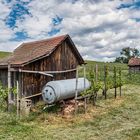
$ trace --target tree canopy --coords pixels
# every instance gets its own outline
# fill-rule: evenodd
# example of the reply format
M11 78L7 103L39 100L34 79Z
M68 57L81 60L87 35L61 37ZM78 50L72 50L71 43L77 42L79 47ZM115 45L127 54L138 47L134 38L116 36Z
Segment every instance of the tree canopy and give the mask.
M131 58L135 58L140 56L140 53L138 49L129 47L125 47L124 49L123 47L120 53L120 56L115 59L115 62L124 63L128 63L128 62Z

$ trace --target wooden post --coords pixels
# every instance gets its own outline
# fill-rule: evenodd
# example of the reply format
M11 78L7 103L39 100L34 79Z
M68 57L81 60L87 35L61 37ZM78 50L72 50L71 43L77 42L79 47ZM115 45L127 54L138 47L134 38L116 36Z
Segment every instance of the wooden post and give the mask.
M21 74L23 73L19 72L18 73L18 77L17 78L19 86L18 90L19 92L19 98L22 98L22 94L21 87L22 89L21 82Z
M84 63L84 91L85 93L86 81L86 68ZM84 106L85 112L86 114L87 102L87 98L85 96L84 101Z
M11 77L10 64L8 64L8 111L11 111L12 100L11 89Z
M19 117L19 83L17 79L17 117Z
M95 83L97 86L98 76L98 65L96 63L95 70ZM98 93L94 92L93 103L93 105L96 105L96 100L97 94Z
M97 84L98 78L98 65L96 63L95 72L95 78Z
M107 98L106 92L107 88L107 82L106 84L107 80L106 82L107 78L107 67L108 66L104 65L104 87L105 85L104 90L104 95L106 100Z
M122 85L121 72L121 68L120 68L119 72L119 76L120 80L119 78L120 84L120 97L122 94L122 90L121 85Z
M75 114L76 114L78 109L77 102L78 90L78 66L76 69L76 81L75 94Z
M117 96L117 91L116 82L117 78L116 77L116 67L114 65L114 82L115 94L115 99Z
M120 85L120 98L122 95L122 89Z
M23 81L24 75L24 73L21 73L21 97L25 96L24 95L23 93L23 89L24 85L23 87L24 83L24 79Z

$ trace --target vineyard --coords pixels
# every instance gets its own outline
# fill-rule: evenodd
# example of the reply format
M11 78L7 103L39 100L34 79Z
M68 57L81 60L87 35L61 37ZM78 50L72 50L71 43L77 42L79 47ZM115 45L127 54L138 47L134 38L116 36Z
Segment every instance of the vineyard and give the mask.
M35 109L28 117L23 117L19 119L16 117L16 113L9 114L3 110L0 111L0 139L42 139L62 139L60 140L90 139L92 140L97 139L105 140L108 139L118 139L122 140L127 139L140 139L140 120L139 118L140 114L140 110L139 106L140 102L140 79L140 74L129 74L128 70L127 65L111 63L97 63L88 61L86 67L86 76L91 83L91 88L81 93L81 96L86 97L84 96L90 97L89 100L93 102L88 102L87 107L86 114L79 108L80 111L75 115L70 116L65 118L61 113L60 106L58 105L52 107L47 110L43 110L41 103L38 103ZM83 71L79 69L79 76L82 77L83 75Z
M136 78L134 81L132 74L129 73L127 65L118 63L105 63L99 62L87 61L86 70L86 74L80 69L82 68L79 68L79 75L82 77L87 77L91 84L91 87L87 90L82 92L81 94L85 100L85 105L87 101L87 100L92 99L93 103L93 105L97 105L96 104L97 99L101 97L102 98L107 99L108 94L109 90L114 90L114 98L117 98L117 96L122 96L122 86L125 84L129 84L130 82L130 81L134 83L136 82ZM138 74L133 74L136 75L140 75ZM137 76L138 82L139 80ZM86 104L85 106L87 106Z
M91 88L85 92L88 93L90 92L97 93L101 88L103 92L103 96L104 94L106 99L107 90L115 88L113 89L115 89L119 87L120 87L120 89L122 88L121 87L123 84L122 77L122 73L121 68L117 69L114 65L113 70L114 71L110 71L109 67L106 65L104 65L104 70L100 69L100 70L99 72L98 66L97 64L94 70L90 69L88 74L87 76L91 83ZM115 91L115 99L117 93ZM120 95L121 94L121 90L120 91Z

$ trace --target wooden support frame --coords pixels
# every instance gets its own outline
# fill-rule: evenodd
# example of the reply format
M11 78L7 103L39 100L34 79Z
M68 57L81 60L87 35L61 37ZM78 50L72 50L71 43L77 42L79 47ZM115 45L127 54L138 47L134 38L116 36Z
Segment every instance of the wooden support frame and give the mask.
M116 84L117 76L117 71L115 70L117 70L115 66L114 67L114 82L115 92L114 90L115 94L116 95L114 95L116 99L117 97L117 86L116 88L117 84L116 86L117 82Z
M15 72L16 71L22 73L28 73L39 74L51 77L54 77L53 74L58 74L72 72L78 70L76 69L72 69L60 71L37 71L25 70L19 69L17 70L13 68L9 68L10 73L11 72Z
M84 96L79 96L78 98L78 80L79 74L78 76L79 72L78 73L79 70L77 66L76 73L76 81L75 94L75 115L77 113L78 109L77 100L84 99L84 109L86 114L87 104L87 98L90 97L89 95L87 96L82 97ZM84 77L84 84L83 82L84 86L84 90L86 86L86 70L85 63L83 67L82 66ZM84 92L86 91L85 89Z
M104 94L106 100L107 98L107 67L108 66L104 65Z
M17 70L13 68L10 68L11 73L12 71L16 71L28 73L34 73L38 74L36 73L42 74L53 74L66 73L74 71L76 71L77 68L73 69L71 69L60 71L37 71L25 70L19 69ZM51 76L52 75L50 75L50 76Z
M36 97L42 95L42 93L38 93L30 96L23 97L26 99L28 99Z
M83 69L84 69L83 73L84 71L84 90L86 86L86 69L85 64ZM84 100L84 106L85 112L86 114L87 104L87 97L85 97ZM86 91L85 89L84 92Z
M40 71L36 71L24 70L19 69L19 72L23 73L27 73L40 74L47 76L53 77L53 75L46 72Z
M95 81L97 84L98 78L98 65L96 63L95 70Z
M78 66L76 69L76 81L75 94L75 115L77 113L78 107L77 102L78 90Z
M22 79L23 73L27 73L40 74L54 78L52 77L54 77L53 74L55 74L66 73L75 71L78 72L78 68L74 69L70 69L61 71L34 71L28 70L16 69L9 67L9 74L8 72L10 79L11 77L10 73L13 72L19 72L20 74L18 78L18 82L19 81ZM17 89L18 89L17 104L17 117L19 113L18 111L19 105L18 106L19 95L22 99L23 90L22 92L23 83L18 83ZM43 93L39 93L37 94L25 97L23 97L24 99L28 99L36 97L37 96L39 96ZM77 84L78 82L78 76L77 78ZM10 83L9 86L10 87L11 87ZM78 96L78 92L77 90L77 94ZM9 93L9 97L10 99L10 95Z
M95 68L96 69L93 68L95 75L95 82L97 85L98 79L98 65L96 63ZM92 93L94 94L93 97L93 105L96 106L96 104L97 92Z
M20 108L20 104L19 91L19 81L17 79L17 117L19 117L20 113L19 112Z
M120 80L120 84L121 84L119 88L120 88L120 98L122 95L122 79L121 75L122 77L121 67L119 70L119 75L120 79L118 80Z
M12 100L11 89L11 74L10 67L11 67L9 63L8 66L8 111L11 111Z

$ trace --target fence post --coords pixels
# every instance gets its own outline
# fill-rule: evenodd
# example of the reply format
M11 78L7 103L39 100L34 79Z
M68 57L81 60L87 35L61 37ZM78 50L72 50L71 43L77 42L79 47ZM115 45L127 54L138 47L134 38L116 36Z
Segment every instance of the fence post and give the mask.
M86 81L86 68L84 63L84 91L85 93ZM84 106L85 112L86 114L87 104L87 98L85 96L84 101Z
M122 84L121 73L121 67L119 70L119 76L120 80L119 78L120 86L120 97L122 94L122 87L121 89Z
M19 113L20 115L19 110L20 109L19 106L20 106L19 103L19 81L17 79L17 117L19 117Z
M78 66L76 69L76 81L75 94L75 115L77 113L78 105L77 107L77 102L78 90Z
M95 70L94 74L95 72L95 83L97 86L98 76L98 66L97 63L94 70ZM93 103L94 107L96 104L97 92L94 92Z
M105 85L104 90L104 95L106 100L107 98L107 92L106 94L107 90L107 80L106 82L107 78L107 67L108 66L104 65L104 87Z
M95 72L95 78L97 84L98 78L98 65L96 63Z
M117 93L116 80L117 80L116 77L116 67L114 65L114 82L115 94L115 98L117 97Z
M11 89L11 73L10 69L11 67L9 63L8 65L8 111L11 111L12 104L12 100Z

